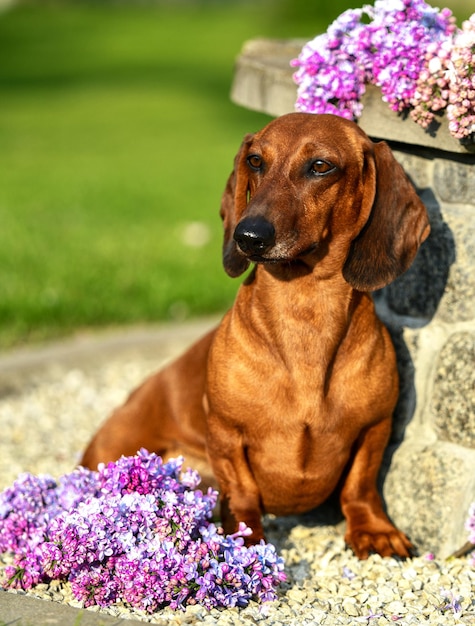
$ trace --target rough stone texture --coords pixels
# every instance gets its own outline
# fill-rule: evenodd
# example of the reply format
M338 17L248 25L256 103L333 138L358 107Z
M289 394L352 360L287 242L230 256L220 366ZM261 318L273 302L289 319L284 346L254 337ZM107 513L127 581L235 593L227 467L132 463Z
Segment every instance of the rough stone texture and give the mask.
M435 163L434 172L434 187L438 195L442 201L450 203L465 204L472 204L475 197L475 178L473 174L473 163L459 162L446 159L437 159Z
M434 413L436 430L441 439L469 447L475 448L475 336L475 332L459 332L450 336L440 353L435 374L434 385L431 407Z
M363 101L364 111L359 123L371 138L387 140L427 207L431 224L431 234L420 250L412 267L392 284L373 295L378 312L389 328L397 351L401 392L395 415L392 437L385 457L381 478L389 513L422 549L430 549L439 554L448 554L467 540L464 524L469 504L475 500L475 170L474 145L463 145L448 134L445 118L437 132L430 135L410 120L398 117L383 103L377 89L368 89ZM234 102L275 116L294 110L296 89L288 63L299 54L303 42L257 40L246 43L238 61L232 93Z
M438 316L441 321L454 324L460 321L475 321L475 193L471 205L452 205L443 203L446 220L456 244L455 249L456 259L450 270L445 290L445 294L438 311ZM475 179L475 166L471 172L471 177Z
M459 517L460 511L467 511L467 494L473 494L474 484L473 471L475 455L463 456L456 454L450 445L437 442L431 445L411 446L402 447L394 454L392 467L385 484L385 493L390 504L390 514L395 524L405 531L420 551L431 551L442 557L448 557L453 551L453 546L460 542L460 533L463 529L455 527L453 521Z

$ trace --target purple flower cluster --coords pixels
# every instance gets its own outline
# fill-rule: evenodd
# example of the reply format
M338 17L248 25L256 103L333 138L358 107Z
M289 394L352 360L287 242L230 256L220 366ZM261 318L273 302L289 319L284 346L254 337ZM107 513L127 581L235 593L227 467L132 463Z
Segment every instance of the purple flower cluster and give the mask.
M0 552L14 553L14 564L6 568L4 586L27 589L38 583L58 579L69 580L74 596L86 605L108 606L119 600L148 612L154 612L162 607L183 608L188 604L200 603L207 608L245 606L251 599L264 601L276 599L276 586L284 579L283 562L272 545L263 543L246 548L243 537L250 532L243 524L235 535L227 536L210 521L218 494L210 489L205 495L198 489L199 475L193 471L182 472L182 457L163 463L159 456L142 450L136 455L99 467L97 473L80 467L56 482L50 477L23 475L0 495Z
M361 99L368 83L381 88L382 97L392 110L399 112L410 110L414 120L426 128L434 118L435 113L447 107L450 132L461 139L475 132L475 15L463 25L462 30L458 29L450 9L434 9L423 0L376 0L373 6L347 10L330 25L326 33L318 36L304 46L298 58L291 62L297 69L293 77L298 86L297 110L312 113L330 113L354 120L360 116L362 109Z
M471 544L475 545L475 502L473 502L470 507L468 516L465 527L469 534L468 540ZM475 568L475 552L472 552L471 557L471 563Z

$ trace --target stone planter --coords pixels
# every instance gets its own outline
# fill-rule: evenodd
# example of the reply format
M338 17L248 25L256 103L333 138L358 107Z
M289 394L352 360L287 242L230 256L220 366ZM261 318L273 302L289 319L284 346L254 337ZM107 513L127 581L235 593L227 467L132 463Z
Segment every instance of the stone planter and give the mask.
M382 101L376 88L370 88L364 96L364 111L359 124L371 138L388 140L396 157L408 173L429 211L432 231L411 269L396 281L374 295L379 314L389 327L398 352L401 383L400 401L395 416L393 439L387 453L384 492L390 517L412 538L421 551L431 551L444 558L465 543L467 536L464 526L470 504L475 498L475 145L463 145L449 134L444 117L435 135L430 135L411 120L399 117ZM289 61L298 56L304 41L253 40L245 44L237 63L231 98L237 104L275 116L293 111L296 93Z
M235 74L231 94L231 98L234 102L247 108L277 116L293 111L297 93L297 87L291 78L294 71L290 66L290 61L298 56L306 40L279 40L257 39L246 42L236 62ZM475 152L475 144L463 145L449 134L447 120L442 115L439 127L434 135L428 133L409 118L399 117L381 100L379 89L369 85L362 100L364 107L362 115L358 122L370 137L405 143L412 145L463 154Z

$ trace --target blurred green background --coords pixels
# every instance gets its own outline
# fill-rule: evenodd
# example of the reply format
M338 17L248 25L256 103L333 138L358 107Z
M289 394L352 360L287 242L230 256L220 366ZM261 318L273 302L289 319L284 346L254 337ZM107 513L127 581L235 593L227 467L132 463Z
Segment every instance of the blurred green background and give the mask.
M223 311L231 303L239 282L227 278L221 266L221 225L218 215L220 197L235 154L243 135L262 127L271 118L236 107L229 99L234 61L244 41L253 37L312 38L348 7L362 5L348 0L294 0L134 2L45 0L15 3L0 12L0 349L29 341L38 341L92 328L175 319ZM461 20L469 16L468 1L454 0L446 3Z

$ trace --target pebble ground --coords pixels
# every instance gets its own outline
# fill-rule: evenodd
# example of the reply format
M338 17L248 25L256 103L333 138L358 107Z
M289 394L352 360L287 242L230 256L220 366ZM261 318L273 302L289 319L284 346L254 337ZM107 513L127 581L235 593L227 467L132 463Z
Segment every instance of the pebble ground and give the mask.
M351 625L426 624L441 626L456 624L475 624L475 569L464 559L443 560L426 554L403 562L374 556L360 562L344 545L342 524L322 524L310 515L300 518L266 519L267 535L285 559L288 581L281 586L278 601L261 605L254 603L245 608L208 611L199 606L189 607L185 612L165 610L149 615L119 604L107 609L87 609L122 618L157 624L175 625L200 623L212 625L297 624ZM111 340L89 340L86 359L83 352L62 350L37 355L29 362L27 357L0 359L0 489L9 486L21 472L46 473L57 477L73 468L92 433L115 406L122 402L130 391L162 362L177 352L193 337L194 329L168 334L164 350L161 331L148 339L142 333L137 345L130 341L120 349L110 350ZM80 608L80 603L73 598L68 584L54 582L49 585L39 585L27 595ZM9 559L8 554L0 558L0 572ZM200 334L204 326L198 326L195 333Z

